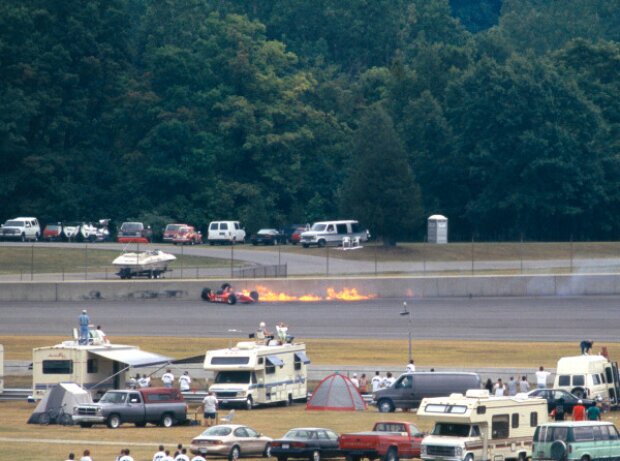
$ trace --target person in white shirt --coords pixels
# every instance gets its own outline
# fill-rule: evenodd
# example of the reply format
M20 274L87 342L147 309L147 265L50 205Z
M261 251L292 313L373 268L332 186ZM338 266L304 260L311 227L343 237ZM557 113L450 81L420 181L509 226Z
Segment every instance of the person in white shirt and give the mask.
M204 426L211 426L211 423L215 422L217 417L217 410L218 402L216 397L213 392L209 392L203 400L203 408Z
M374 375L371 381L372 391L373 392L375 392L379 390L383 381L383 379L381 376L379 371L376 371L375 376Z
M142 388L146 388L150 386L150 378L143 374L141 378L139 378L138 383L139 387Z
M182 448L181 453L176 456L176 458L174 458L174 461L190 461L190 459L187 455L187 450L186 448Z
M161 378L163 385L167 388L171 388L173 385L175 379L174 375L171 371L170 369L167 369L166 373L163 374Z
M152 461L164 461L166 456L166 454L164 450L164 446L162 445L160 445L158 449L158 452L155 453L152 459Z
M85 449L83 453L83 455L80 459L80 461L93 461L90 455L90 451L87 449Z
M170 455L170 451L168 450L165 451L165 456L162 461L174 461L174 458Z
M415 372L416 368L413 359L411 359L407 365L406 368L406 372L409 373Z
M359 381L357 375L357 373L353 373L352 377L350 378L351 382L355 385L355 387L359 389Z
M529 391L530 390L530 386L527 380L527 377L523 375L519 383L519 389L521 393L525 393Z
M506 392L506 388L504 384L501 379L500 377L496 383L495 382L494 389L494 395L497 396L504 396Z
M389 388L392 386L396 379L393 376L391 372L387 372L386 378L383 380L382 385L383 388Z
M536 372L537 388L546 388L547 386L547 379L550 374L550 372L544 371L544 367L540 366L538 371Z
M75 461L75 457L74 453L69 453L68 457L66 461Z
M118 461L134 461L134 459L130 454L130 449L126 448L122 451L123 455L118 458Z
M185 391L189 391L191 387L191 383L192 381L190 376L189 375L188 371L185 371L184 374L179 377L179 387L182 392Z
M206 460L203 456L199 455L197 455L190 460L192 461L206 461Z

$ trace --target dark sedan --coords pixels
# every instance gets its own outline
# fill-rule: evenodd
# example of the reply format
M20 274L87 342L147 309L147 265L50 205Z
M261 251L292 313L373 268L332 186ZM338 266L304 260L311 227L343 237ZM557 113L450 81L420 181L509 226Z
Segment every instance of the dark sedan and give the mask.
M564 408L566 413L571 414L574 406L581 400L583 405L586 409L597 404L594 400L582 398L582 399L564 390L556 389L535 389L526 394L531 398L536 397L541 397L547 400L549 413L557 406L562 398Z
M319 461L323 458L335 458L341 456L338 440L339 438L338 434L329 429L321 428L296 428L288 431L281 439L273 440L271 450L271 455L276 457L278 461L285 461L290 458L299 459L308 459L311 461Z
M262 244L267 245L286 244L286 237L276 229L260 229L257 233L253 234L250 238L251 243L254 245L258 245Z

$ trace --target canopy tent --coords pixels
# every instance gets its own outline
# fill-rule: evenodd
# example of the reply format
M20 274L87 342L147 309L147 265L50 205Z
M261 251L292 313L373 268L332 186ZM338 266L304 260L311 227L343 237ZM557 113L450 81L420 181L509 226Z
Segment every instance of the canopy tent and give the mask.
M174 360L169 357L133 348L129 348L127 349L103 349L99 350L95 349L91 350L90 353L115 361L122 363L135 368L169 363Z
M77 384L68 382L57 384L50 389L41 400L28 420L28 424L72 424L71 414L75 405L92 403L91 395Z
M336 373L325 377L316 388L307 404L306 410L326 410L347 411L364 410L366 405L358 389L347 376Z

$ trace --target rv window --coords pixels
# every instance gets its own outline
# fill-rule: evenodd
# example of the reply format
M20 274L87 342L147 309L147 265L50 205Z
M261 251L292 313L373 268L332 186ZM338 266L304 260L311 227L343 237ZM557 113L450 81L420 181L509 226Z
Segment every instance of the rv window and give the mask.
M345 224L337 224L336 228L338 234L347 234L347 225Z
M559 386L570 386L570 376L568 375L560 375L559 378L558 382Z
M492 439L498 439L507 438L509 435L509 415L497 415L492 417Z
M606 379L607 383L613 383L613 376L612 367L606 367L605 370Z
M265 373L268 374L275 374L276 370L276 368L274 364L269 360L267 360L265 366Z
M244 365L249 363L249 355L244 357L212 357L211 362L212 365Z
M486 412L486 406L482 406L482 405L477 407L477 414L485 414Z
M222 371L217 374L215 381L216 384L229 384L233 383L238 384L245 384L250 383L250 377L251 375L249 371Z
M42 364L43 374L73 374L73 360L44 360Z
M259 357L257 361L258 364L261 365L265 362L264 361L263 357Z
M97 359L88 359L87 362L87 373L97 373L98 371L98 363Z
M471 429L471 432L470 436L473 437L479 437L480 435L480 430L478 425L473 425Z
M593 384L596 385L601 384L601 378L599 374L593 374L592 376L593 380Z
M592 440L594 439L593 428L591 427L574 427L573 430L574 441L581 441ZM599 434L600 436L600 431Z
M572 385L575 386L584 386L585 384L585 379L584 375L574 375L572 379Z
M519 414L517 413L513 413L511 419L511 427L514 428L518 428L519 426Z
M294 370L301 370L302 366L301 360L297 354L295 354L294 359Z
M462 405L456 405L434 404L427 404L424 410L428 413L446 413L459 414L463 414L467 411L467 407Z
M537 427L538 425L538 413L536 412L531 412L530 415L530 427Z

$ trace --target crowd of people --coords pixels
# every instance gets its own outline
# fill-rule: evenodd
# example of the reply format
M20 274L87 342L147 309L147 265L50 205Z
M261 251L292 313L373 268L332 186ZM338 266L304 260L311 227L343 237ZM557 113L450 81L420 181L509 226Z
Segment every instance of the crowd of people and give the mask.
M152 457L152 461L207 461L201 454L190 458L188 454L188 449L184 447L180 442L172 455L171 450L165 449L164 445L159 445L158 450ZM115 459L115 461L134 461L134 459L129 448L123 448ZM82 456L78 461L96 461L91 457L90 449L85 449ZM76 461L76 455L72 451L68 456L66 461Z

